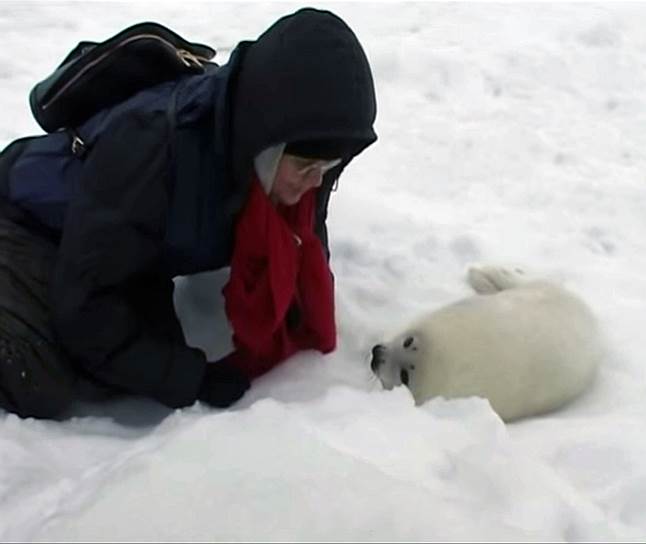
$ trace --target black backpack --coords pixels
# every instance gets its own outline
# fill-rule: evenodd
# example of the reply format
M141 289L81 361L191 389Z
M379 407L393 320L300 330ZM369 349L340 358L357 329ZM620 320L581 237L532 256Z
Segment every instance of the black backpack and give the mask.
M129 27L101 43L86 41L80 42L66 57L53 73L35 85L29 96L31 110L38 124L47 132L76 127L100 110L115 105L143 89L162 82L174 79L184 74L203 73L205 64L210 64L217 51L206 45L189 42L168 28L154 22L143 22Z
M163 26L153 23L143 23L128 28L103 43L82 42L68 55L57 70L33 88L30 98L33 113L37 121L49 134L27 137L16 140L0 153L0 202L5 198L17 205L46 226L57 232L61 229L69 200L83 165L85 155L96 143L115 117L127 111L147 112L164 105L169 119L176 120L176 113L170 113L175 104L173 96L179 87L170 82L194 75L216 74L220 67L210 60L216 52L208 46L188 42Z

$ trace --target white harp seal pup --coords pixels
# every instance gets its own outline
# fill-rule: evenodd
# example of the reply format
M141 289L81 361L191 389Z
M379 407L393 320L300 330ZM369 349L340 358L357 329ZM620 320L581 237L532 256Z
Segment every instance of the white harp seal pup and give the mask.
M476 294L427 314L411 324L389 341L375 345L372 349L371 368L386 390L401 385L409 387L417 406L434 397L454 398L476 396L487 399L495 412L506 422L550 412L565 405L580 395L592 384L605 351L597 322L590 309L579 297L551 281L529 278L519 269L491 266L471 267L468 273L468 281Z

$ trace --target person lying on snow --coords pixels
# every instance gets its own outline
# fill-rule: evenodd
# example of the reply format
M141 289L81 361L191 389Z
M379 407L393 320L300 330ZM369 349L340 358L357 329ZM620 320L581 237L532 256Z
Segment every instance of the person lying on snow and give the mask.
M327 353L335 348L334 296L326 227L327 208L331 190L349 162L377 139L373 129L376 113L374 86L368 61L353 31L335 14L307 8L280 19L254 41L241 41L226 64L205 74L187 77L163 86L154 100L177 100L174 109L182 122L169 120L168 111L138 97L118 115L103 117L111 122L74 171L74 181L59 219L41 214L37 197L29 207L15 197L12 188L34 173L22 158L32 139L16 140L0 157L0 407L24 417L55 418L77 397L77 382L87 380L109 390L150 397L172 408L188 406L199 400L216 407L227 407L243 396L251 381L299 350L314 349ZM234 352L217 362L208 362L202 350L187 346L173 303L173 277L231 266L230 280L224 289L226 313L234 331ZM176 122L171 143L169 122Z

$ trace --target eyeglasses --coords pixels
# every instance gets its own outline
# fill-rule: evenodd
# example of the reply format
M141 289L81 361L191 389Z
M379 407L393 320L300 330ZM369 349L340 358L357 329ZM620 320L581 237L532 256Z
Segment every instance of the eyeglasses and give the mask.
M292 156L297 164L307 161L306 165L299 167L297 166L296 172L301 176L308 176L310 173L319 169L322 175L341 163L342 159L341 158L330 160L315 160L300 158L302 157Z

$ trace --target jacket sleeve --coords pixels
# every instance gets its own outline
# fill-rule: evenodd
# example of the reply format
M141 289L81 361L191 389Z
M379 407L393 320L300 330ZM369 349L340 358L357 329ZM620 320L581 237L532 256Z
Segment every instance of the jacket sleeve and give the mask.
M172 279L161 275L159 268L167 204L168 159L166 153L167 129L163 119L128 117L110 126L86 157L80 186L68 208L59 253L52 280L51 293L53 325L60 342L73 360L98 380L129 392L152 397L171 407L187 406L194 402L205 371L206 360L202 351L187 346L174 310Z

